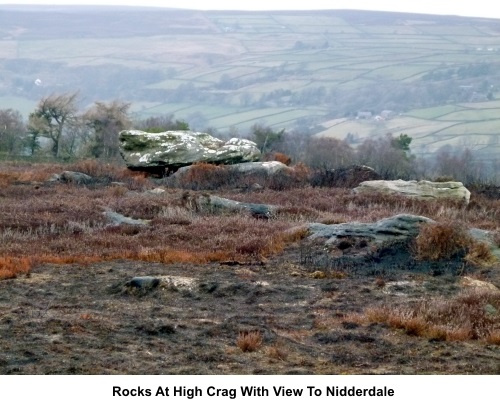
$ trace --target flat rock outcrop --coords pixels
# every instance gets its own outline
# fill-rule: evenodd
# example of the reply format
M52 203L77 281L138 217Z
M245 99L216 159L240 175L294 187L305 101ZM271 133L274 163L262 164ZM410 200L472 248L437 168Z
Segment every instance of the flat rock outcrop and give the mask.
M239 163L228 165L222 166L227 170L232 173L248 175L264 175L271 176L288 169L288 166L280 162L276 161L268 161L264 162L249 162ZM191 166L187 166L179 169L174 175L179 178L189 173L191 169Z
M158 133L151 133L135 130L120 131L119 138L120 152L129 169L155 172L168 171L176 171L179 167L188 166L196 162L220 164L232 164L255 161L259 159L261 154L255 143L246 139L233 138L226 142L206 133L187 131L169 131Z
M462 202L468 204L470 200L470 191L460 182L443 182L419 181L411 180L413 181L395 180L391 181L381 180L363 181L358 187L354 188L355 192L360 194L365 193L377 193L399 195L415 198L428 200L443 199L453 200L458 202Z
M325 244L333 244L341 240L349 237L358 238L363 238L376 244L381 244L385 242L390 242L403 241L417 236L420 230L420 225L434 221L426 217L407 214L400 214L392 217L385 218L373 223L360 223L356 222L327 225L319 223L311 223L307 225L310 234L309 239L326 238Z

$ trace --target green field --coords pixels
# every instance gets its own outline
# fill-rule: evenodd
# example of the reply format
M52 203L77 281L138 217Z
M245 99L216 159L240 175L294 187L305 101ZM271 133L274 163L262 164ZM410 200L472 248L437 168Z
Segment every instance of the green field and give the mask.
M198 117L208 127L223 131L235 126L245 133L252 124L259 122L278 128L294 129L299 119L310 118L325 128L317 134L342 138L349 133L357 134L359 138L405 132L415 138L413 145L417 151L433 150L446 143L456 145L492 143L492 151L500 152L495 138L500 131L500 85L500 34L497 20L427 16L410 16L406 19L394 14L344 11L300 12L194 12L169 10L121 9L110 18L86 17L58 10L54 13L8 16L0 5L0 102L0 108L16 108L26 117L42 95L79 89L84 105L99 100L119 99L131 102L133 114L139 118L172 113L178 118ZM371 111L375 117L384 110L394 111L394 117L383 121L353 119L359 111ZM43 87L32 86L37 77L43 81Z
M445 145L464 146L470 147L474 150L481 150L486 148L489 155L500 155L500 112L498 101L483 102L480 109L475 104L459 105L447 105L436 107L409 111L394 118L379 122L372 120L358 120L348 119L324 122L324 126L328 128L319 135L344 139L348 133L356 134L360 140L373 136L382 136L388 133L398 134L405 133L413 137L412 150L417 153L430 153Z

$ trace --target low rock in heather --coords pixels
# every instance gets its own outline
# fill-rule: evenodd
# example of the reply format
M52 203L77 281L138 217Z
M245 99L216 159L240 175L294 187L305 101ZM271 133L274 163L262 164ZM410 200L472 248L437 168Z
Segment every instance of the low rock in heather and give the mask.
M435 222L427 217L407 214L402 214L391 217L382 219L373 223L361 223L357 222L327 225L319 223L311 223L306 226L310 234L309 239L326 238L325 245L334 244L346 238L363 238L372 243L379 244L404 241L417 236L420 230L420 226L425 223Z
M126 225L143 226L147 226L152 221L141 219L135 219L131 218L110 210L107 210L103 212L105 216L111 223L111 224L116 226L125 224Z
M265 162L250 162L235 164L228 167L231 171L250 175L255 174L265 174L271 176L288 169L288 166L280 162L276 161L269 161Z
M358 194L369 193L378 193L396 195L400 195L415 198L427 200L446 199L468 204L470 200L470 191L460 182L432 182L423 180L419 181L412 180L412 181L397 180L391 181L377 180L363 182L353 190Z
M197 206L202 209L207 209L211 211L223 211L242 212L246 212L257 219L271 219L275 214L279 208L278 206L270 205L266 204L248 203L241 202L216 196L212 195L202 194L195 197Z
M169 131L158 133L151 133L135 130L120 131L119 138L120 152L126 163L128 168L135 170L139 170L155 172L170 171L175 172L178 168L198 162L221 164L232 164L255 161L259 159L261 154L255 143L244 139L233 138L226 142L206 133L187 131Z
M64 171L59 174L54 174L48 181L55 182L68 183L83 184L87 184L93 182L94 178L86 174L78 172L70 171Z

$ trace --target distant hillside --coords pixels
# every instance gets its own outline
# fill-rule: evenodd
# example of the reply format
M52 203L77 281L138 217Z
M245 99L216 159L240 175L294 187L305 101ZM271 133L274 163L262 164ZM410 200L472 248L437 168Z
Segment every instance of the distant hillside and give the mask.
M491 159L499 155L500 99L500 20L381 12L342 11L248 12L204 12L183 10L122 7L0 6L0 108L16 108L26 116L42 95L79 89L83 105L99 100L121 99L132 102L134 113L143 117L169 113L186 120L196 129L212 128L223 132L235 127L244 134L253 123L260 122L278 128L297 129L304 132L357 140L378 134L404 131L415 137L414 148L421 153L429 153L446 144L473 146Z

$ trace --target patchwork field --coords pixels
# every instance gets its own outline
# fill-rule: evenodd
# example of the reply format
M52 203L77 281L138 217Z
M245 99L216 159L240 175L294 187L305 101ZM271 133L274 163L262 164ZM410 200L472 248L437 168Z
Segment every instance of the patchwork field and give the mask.
M191 114L197 115L196 123L224 132L234 126L244 133L254 123L265 123L276 128L294 129L298 119L310 118L318 125L335 118L354 117L358 111L371 111L375 116L384 110L394 111L399 118L382 123L348 123L332 128L326 126L321 135L344 137L350 132L362 138L388 132L404 131L415 138L415 153L428 153L445 144L492 146L491 154L497 153L498 103L495 99L500 81L500 32L497 20L390 13L335 11L313 12L199 12L139 9L133 11L122 9L75 8L48 15L35 10L2 6L0 37L2 83L0 87L0 108L15 108L27 115L40 96L54 92L80 90L83 103L116 98L130 101L137 117L174 113L179 119L188 119ZM41 79L42 86L32 85L36 79Z

